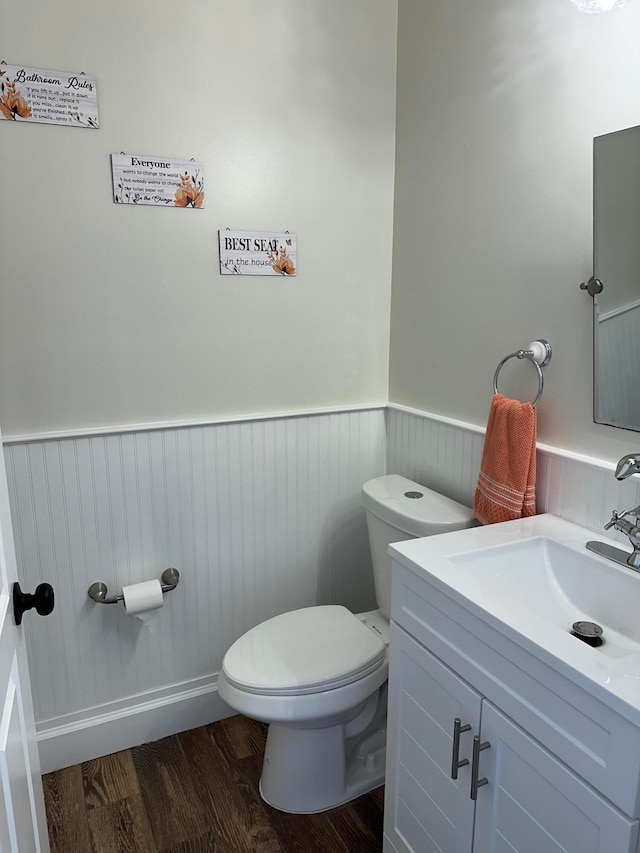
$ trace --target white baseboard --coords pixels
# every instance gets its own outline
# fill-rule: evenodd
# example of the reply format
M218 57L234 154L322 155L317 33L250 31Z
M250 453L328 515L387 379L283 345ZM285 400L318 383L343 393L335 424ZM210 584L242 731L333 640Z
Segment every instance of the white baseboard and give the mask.
M236 713L219 698L216 674L208 676L162 688L39 723L36 727L42 774L47 773L85 761L165 737L223 719Z

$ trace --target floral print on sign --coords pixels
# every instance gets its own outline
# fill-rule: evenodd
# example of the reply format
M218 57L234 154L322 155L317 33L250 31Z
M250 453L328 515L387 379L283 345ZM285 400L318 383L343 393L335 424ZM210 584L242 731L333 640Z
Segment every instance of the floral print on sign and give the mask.
M18 117L25 119L31 117L31 111L25 98L21 95L14 82L8 80L0 82L0 111L5 119L16 121Z
M174 203L176 207L185 207L202 208L204 201L204 183L198 172L193 176L186 172L180 176L181 186L176 190Z
M288 254L287 247L280 245L278 249L277 257L274 253L268 253L267 257L272 263L272 268L275 273L282 275L295 275L296 271L294 264ZM292 241L288 240L289 246Z

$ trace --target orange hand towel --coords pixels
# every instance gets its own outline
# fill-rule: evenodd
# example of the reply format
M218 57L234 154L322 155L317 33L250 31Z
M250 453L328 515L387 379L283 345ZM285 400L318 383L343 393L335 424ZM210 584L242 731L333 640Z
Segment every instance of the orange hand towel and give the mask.
M536 410L530 402L523 403L496 393L492 400L487 427L477 488L474 497L474 514L484 525L535 515L536 441Z

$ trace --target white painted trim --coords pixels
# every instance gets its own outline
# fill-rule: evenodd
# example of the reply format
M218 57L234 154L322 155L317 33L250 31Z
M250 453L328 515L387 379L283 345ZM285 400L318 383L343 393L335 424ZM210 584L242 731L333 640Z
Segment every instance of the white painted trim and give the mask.
M431 420L470 432L483 434L487 431L485 427L480 426L457 420L441 415L389 402L386 408L417 416L426 419Z
M9 444L91 437L104 435L163 430L168 429L181 429L246 422L316 416L376 410L384 410L387 404L383 402L336 407L324 407L269 413L262 413L202 419L104 426L26 434L11 434L2 436L2 444Z
M162 738L223 719L235 713L219 697L217 685L217 673L148 692L38 723L36 727L42 774L46 773Z
M561 459L576 462L590 467L609 472L615 472L615 464L607 460L597 458L542 443L537 443L538 452Z
M569 450L542 443L537 443L538 452L561 459L575 462L602 470L615 471L615 464L609 461L574 452ZM444 424L470 432L482 434L486 433L486 428L465 422L456 420L440 415L408 407L393 403L389 403L387 408Z
M600 314L598 316L598 321L601 323L628 312L635 310L640 307L640 299L633 302Z
M315 416L377 410L393 410L448 425L471 433L482 434L486 433L486 427L399 404L378 402L374 403L340 407L331 407L271 413L262 413L205 420L163 422L90 428L75 430L46 432L31 434L2 436L3 444L31 443L41 441L56 440L169 429L184 429L198 427L268 420ZM600 470L613 471L616 465L608 461L538 442L538 451L551 456L580 463Z

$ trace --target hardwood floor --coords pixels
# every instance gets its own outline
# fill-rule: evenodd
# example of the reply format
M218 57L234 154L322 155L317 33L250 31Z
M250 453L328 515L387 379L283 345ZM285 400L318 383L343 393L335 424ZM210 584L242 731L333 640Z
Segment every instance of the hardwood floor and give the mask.
M263 853L375 853L382 850L383 787L344 806L316 815L290 815L271 808L260 798L258 787L267 727L239 715L207 726L43 776L51 853Z

